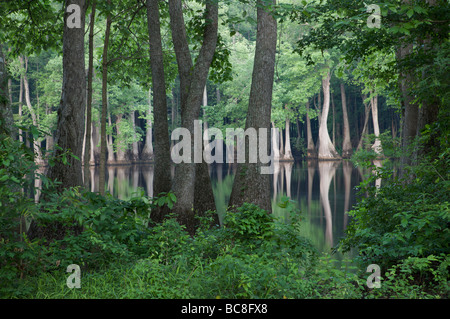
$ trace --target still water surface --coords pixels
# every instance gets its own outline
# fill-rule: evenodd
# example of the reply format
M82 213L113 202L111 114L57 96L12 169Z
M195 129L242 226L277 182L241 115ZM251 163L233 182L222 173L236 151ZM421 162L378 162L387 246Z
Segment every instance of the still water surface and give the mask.
M349 161L303 161L299 162L280 162L275 168L275 172L272 178L271 194L274 215L281 217L287 215L287 211L277 205L285 195L296 202L296 206L301 210L303 217L303 235L310 239L321 252L328 252L344 235L344 231L348 224L350 219L347 213L356 202L356 188L363 179L363 173ZM139 165L107 166L106 184L109 191L112 195L121 199L128 199L141 187L147 195L153 196L153 164L141 164ZM210 172L216 204L219 216L223 216L231 193L236 166L232 164L215 164L210 167ZM91 178L92 191L98 191L98 167L91 167Z

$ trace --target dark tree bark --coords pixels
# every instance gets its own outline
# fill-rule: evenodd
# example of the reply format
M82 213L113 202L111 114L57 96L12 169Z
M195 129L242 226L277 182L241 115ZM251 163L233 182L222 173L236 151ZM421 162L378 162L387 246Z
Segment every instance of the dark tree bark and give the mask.
M169 192L171 189L171 176L170 171L171 167L170 150L170 142L168 130L167 107L166 87L165 82L163 54L160 27L160 22L158 0L147 0L146 4L147 8L147 14L148 28L150 43L150 59L152 76L153 96L154 122L154 132L155 136L154 153L154 172L153 191L156 196L164 192ZM151 218L153 222L161 222L168 211L167 206L151 212Z
M402 149L400 174L401 178L405 176L405 168L413 163L413 159L412 155L415 151L411 149L414 140L417 135L417 131L419 114L419 108L417 104L413 102L413 96L411 96L410 91L413 81L413 76L410 70L400 72L399 77L399 83L403 98L404 114L402 124ZM413 47L412 43L406 45L402 45L397 49L396 56L398 62L400 62L407 58L412 53Z
M91 133L92 111L92 102L93 90L92 86L94 69L93 71L93 60L94 38L94 28L96 8L96 0L93 0L92 5L92 9L90 17L89 47L88 68L87 96L86 121L86 126L85 128L86 132L85 137L84 160L83 159L84 166L84 184L87 189L89 189L89 183L90 165L89 165L91 146L91 139L92 131Z
M81 28L68 28L67 23L68 12L66 12L64 18L63 43L63 78L61 102L58 111L58 119L55 140L55 144L59 146L55 152L55 156L59 157L66 152L70 152L78 158L71 156L67 156L67 165L60 160L56 161L54 166L50 166L47 174L50 179L61 183L56 186L56 192L61 192L66 188L78 186L83 186L81 159L84 134L86 99L86 82L84 44L85 6L85 0L74 0L65 2L67 7L70 4L77 4L80 8ZM30 239L38 237L43 237L49 240L54 239L60 239L64 237L69 228L58 223L53 223L44 227L40 226L33 220L27 234ZM70 227L75 233L81 232L82 228L77 225Z
M100 155L99 178L99 192L101 195L105 195L106 164L106 148L107 150L106 141L106 123L108 103L107 91L108 71L108 51L110 34L111 26L111 15L112 14L108 13L106 23L105 37L104 42L102 60L102 106L100 120L101 127L100 128ZM110 4L110 0L108 0L108 4Z
M258 133L260 128L264 129L269 132L271 127L271 109L274 71L276 50L277 34L277 23L275 18L266 10L264 1L260 0L257 3L257 32L254 64L246 123L246 128L254 128ZM262 162L258 157L258 162L254 164L248 162L248 144L246 141L246 163L239 163L238 166L231 194L229 206L241 206L244 202L252 203L269 212L272 212L270 192L270 175L261 173ZM267 133L267 139L268 151L270 151L270 133Z
M210 0L206 2L205 26L202 46L198 55L196 64L193 66L187 40L181 4L181 0L169 0L169 7L172 35L180 78L181 110L181 127L188 129L191 135L194 136L194 121L199 118L203 93L213 56L216 48L218 29L218 5ZM195 232L197 222L194 216L208 209L215 209L214 198L207 165L202 158L202 162L197 164L193 163L181 163L176 166L173 189L178 199L173 210L177 214L179 222L184 225L191 234ZM191 139L191 154L203 152L203 148L194 150L194 139Z
M16 133L14 123L12 110L9 101L8 76L6 66L6 60L2 49L2 45L0 42L0 122L0 133L2 133L11 136L11 138L15 138Z
M85 14L85 0L66 1L66 6L70 4L75 4L79 6L81 10L81 28L69 28L66 22L68 14L66 11L64 19L63 44L63 80L61 102L58 111L58 119L55 137L55 144L59 146L62 150L56 150L56 156L61 156L63 152L69 151L79 159L68 156L68 165L64 165L61 161L57 161L54 166L50 167L48 173L49 178L57 181L61 183L57 188L60 192L64 188L83 185L81 162L82 147L84 134L84 121L86 102L86 90L84 36Z

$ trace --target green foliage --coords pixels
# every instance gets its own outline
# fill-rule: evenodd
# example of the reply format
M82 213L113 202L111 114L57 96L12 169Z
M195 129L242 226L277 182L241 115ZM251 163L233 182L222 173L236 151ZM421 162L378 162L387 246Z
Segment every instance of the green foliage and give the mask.
M374 289L367 293L366 298L376 298L383 297L409 299L435 299L448 298L449 294L449 275L450 255L442 254L438 256L432 255L425 257L409 257L388 269L382 276L381 285L379 289Z

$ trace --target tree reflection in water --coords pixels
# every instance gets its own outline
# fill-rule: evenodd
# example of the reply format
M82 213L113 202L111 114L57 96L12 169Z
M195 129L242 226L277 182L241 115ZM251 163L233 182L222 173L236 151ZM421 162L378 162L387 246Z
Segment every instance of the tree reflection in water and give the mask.
M317 161L311 160L300 162L281 162L276 165L272 180L272 187L273 214L278 217L287 217L288 212L277 205L283 196L291 198L304 217L302 229L304 235L310 238L319 250L328 251L344 235L344 231L348 224L349 218L346 212L350 210L356 199L356 192L355 187L361 182L363 174L348 161ZM131 198L139 188L143 189L147 195L153 196L153 165L149 164L129 165L108 166L107 171L107 189L112 195L121 199ZM215 164L210 166L210 172L217 209L222 220L227 206L233 183L236 168L234 164ZM91 167L91 189L98 192L98 167Z

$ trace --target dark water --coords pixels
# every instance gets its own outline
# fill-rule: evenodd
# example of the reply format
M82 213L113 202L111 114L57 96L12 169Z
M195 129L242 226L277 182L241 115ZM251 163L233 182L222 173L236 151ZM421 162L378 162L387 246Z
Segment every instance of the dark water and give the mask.
M347 213L356 202L356 187L362 180L363 173L350 162L346 161L304 161L298 162L280 163L276 165L271 187L273 214L278 217L288 216L288 211L277 205L284 196L291 198L302 212L303 218L303 235L311 239L318 249L325 252L335 245L343 235L350 219ZM128 199L141 187L149 196L153 196L153 166L149 164L145 165L115 166L107 167L106 185L111 194L121 199ZM217 209L221 217L224 213L231 193L236 166L231 164L215 164L209 167ZM98 191L98 168L91 167L91 179L92 191Z

